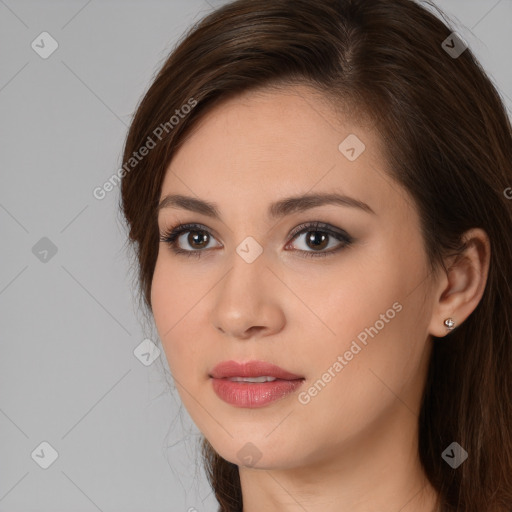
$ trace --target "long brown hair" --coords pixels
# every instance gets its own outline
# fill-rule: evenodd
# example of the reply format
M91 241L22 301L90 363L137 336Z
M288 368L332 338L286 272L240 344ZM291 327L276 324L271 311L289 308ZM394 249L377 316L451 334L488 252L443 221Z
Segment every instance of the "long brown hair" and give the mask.
M501 97L472 52L453 39L451 23L440 9L426 0L424 5L408 0L238 0L217 9L191 28L168 57L138 106L126 138L120 203L137 260L138 282L147 312L151 314L150 289L160 243L156 211L164 175L174 153L203 115L223 99L248 89L286 84L308 84L332 100L333 108L343 105L355 116L369 118L381 135L393 178L412 195L420 216L425 247L432 269L446 269L442 258L465 249L460 236L469 228L480 227L488 233L491 245L490 269L483 297L469 318L446 338L435 338L419 421L419 458L431 483L439 494L439 510L473 512L512 510L512 200L512 128ZM243 506L238 466L222 458L203 437L202 453L206 471L220 506L219 512L240 512ZM455 440L470 454L467 460L455 470L440 455ZM460 55L450 53L450 48L461 51ZM135 161L133 154L146 154Z

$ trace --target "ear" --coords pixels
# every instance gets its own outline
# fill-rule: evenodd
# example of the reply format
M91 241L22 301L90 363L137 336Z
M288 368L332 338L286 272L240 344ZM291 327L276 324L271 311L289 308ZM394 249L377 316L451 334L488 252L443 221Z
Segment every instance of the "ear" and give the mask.
M473 311L481 300L487 281L491 250L488 236L485 231L479 228L473 228L464 233L463 239L468 245L461 255L453 256L446 261L447 271L442 273L437 286L434 291L435 302L433 306L431 322L429 326L429 334L438 337L443 337L451 332L444 324L445 319L452 318L455 323L454 328L460 326Z

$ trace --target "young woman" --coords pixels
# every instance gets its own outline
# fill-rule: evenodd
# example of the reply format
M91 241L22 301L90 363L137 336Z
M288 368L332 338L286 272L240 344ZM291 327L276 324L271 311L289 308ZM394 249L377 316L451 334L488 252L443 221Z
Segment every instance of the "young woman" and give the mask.
M428 7L409 0L237 0L218 9L192 28L166 61L138 107L125 142L121 206L137 258L141 292L155 324L182 402L202 434L204 463L221 512L298 511L321 512L502 512L512 510L512 128L499 94L463 40Z

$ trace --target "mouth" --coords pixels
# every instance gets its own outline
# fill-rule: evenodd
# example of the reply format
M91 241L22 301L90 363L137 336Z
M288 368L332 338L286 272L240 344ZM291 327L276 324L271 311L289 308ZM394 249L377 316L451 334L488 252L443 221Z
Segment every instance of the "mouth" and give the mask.
M230 405L241 408L259 408L286 397L298 389L302 384L305 378L268 362L252 360L247 362L225 361L216 365L209 374L213 389L219 398Z

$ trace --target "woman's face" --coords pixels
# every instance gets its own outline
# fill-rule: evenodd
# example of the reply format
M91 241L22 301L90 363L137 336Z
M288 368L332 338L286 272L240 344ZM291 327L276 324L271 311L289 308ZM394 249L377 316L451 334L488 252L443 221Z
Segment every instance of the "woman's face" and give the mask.
M177 255L167 241L161 241L153 279L151 299L155 321L180 397L194 422L219 454L235 464L266 468L292 468L339 458L360 448L392 452L415 429L430 350L429 326L432 314L432 281L422 243L418 214L405 190L389 178L379 139L371 129L336 116L327 103L305 86L293 86L278 91L249 92L216 106L203 120L174 157L163 182L161 197L179 195L215 205L219 218L209 215L205 207L192 211L169 200L158 212L160 235L181 224L200 224L176 236L176 247L187 253ZM219 381L210 378L215 366L224 361L246 362L253 360L268 362L302 378L294 384L283 380L264 384L223 382L234 402L227 402L215 392ZM295 199L314 194L327 197L348 196L350 202ZM294 238L292 231L304 224L322 222L321 226L302 227ZM268 402L268 393L293 390ZM368 206L354 206L356 200Z

